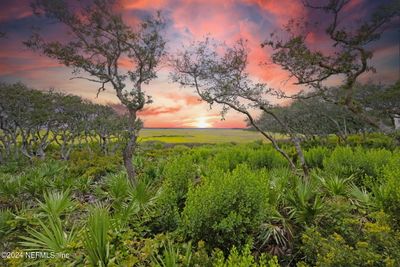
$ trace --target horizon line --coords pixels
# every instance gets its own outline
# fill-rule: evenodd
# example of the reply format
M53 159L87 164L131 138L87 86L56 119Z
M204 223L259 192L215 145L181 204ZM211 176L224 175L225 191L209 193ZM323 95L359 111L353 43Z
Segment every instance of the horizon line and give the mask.
M235 130L233 129L242 130L247 129L249 128L232 127L209 127L205 128L191 127L144 127L141 129L196 129L202 130L200 129L210 129L214 130L223 129L230 129Z

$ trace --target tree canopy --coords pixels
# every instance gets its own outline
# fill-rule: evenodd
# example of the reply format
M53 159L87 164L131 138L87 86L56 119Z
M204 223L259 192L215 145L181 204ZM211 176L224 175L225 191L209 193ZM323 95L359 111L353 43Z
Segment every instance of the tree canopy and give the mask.
M36 0L32 5L36 14L45 16L66 26L68 30L68 41L47 41L36 31L25 44L30 48L58 61L68 67L72 67L75 74L83 72L83 76L76 76L75 78L85 79L99 84L98 93L106 89L106 85L110 84L119 100L129 111L129 127L126 138L126 144L123 154L124 162L130 180L134 185L137 181L134 167L132 163L132 159L135 149L138 132L142 126L142 122L137 118L137 112L143 109L145 105L152 102L151 97L145 93L143 86L157 77L157 68L165 53L165 40L161 33L165 23L160 14L142 21L133 27L124 22L122 16L118 11L114 0L94 0L87 4L74 9L68 0ZM128 69L121 67L121 60L127 60L131 64Z

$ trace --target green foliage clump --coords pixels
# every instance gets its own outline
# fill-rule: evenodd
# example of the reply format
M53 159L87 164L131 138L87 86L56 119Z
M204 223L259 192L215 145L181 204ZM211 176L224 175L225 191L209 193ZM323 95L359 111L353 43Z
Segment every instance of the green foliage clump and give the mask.
M139 182L134 186L129 183L126 173L120 170L122 165L119 157L105 156L93 149L90 153L74 150L69 161L35 161L16 170L12 167L0 168L0 238L5 241L0 244L2 251L20 251L21 246L25 249L67 252L74 255L72 259L34 260L5 260L6 264L17 266L48 264L58 266L64 265L153 266L274 266L284 265L313 266L399 266L400 228L400 149L395 149L314 145L305 150L306 161L311 168L309 177L303 177L289 169L286 162L279 153L275 152L270 144L253 143L248 145L228 144L195 146L191 148L182 146L157 148L140 146L133 162L137 170ZM98 199L107 205L90 208ZM294 148L284 143L288 151ZM89 220L84 218L89 209Z
M263 168L272 169L287 166L287 162L281 154L267 145L253 143L250 145L240 145L228 144L220 145L211 149L197 149L194 153L194 159L201 162L206 160L207 170L211 170L217 168L227 171L232 171L238 164L246 163L254 169L259 169Z
M400 263L400 233L392 229L387 222L387 215L381 212L379 212L369 221L360 224L358 228L358 237L355 241L351 242L346 237L336 233L333 233L327 236L322 235L317 228L309 228L302 236L303 245L301 249L305 256L306 262L314 266L398 266Z
M257 260L251 253L250 246L247 244L240 252L234 245L231 249L227 258L225 259L224 255L221 250L215 253L213 266L216 267L280 267L277 257L275 256L267 260L267 255L265 254L260 255Z
M358 146L355 150L349 147L336 147L333 151L330 157L325 158L323 161L323 165L325 170L340 177L346 178L353 175L357 178L355 182L362 185L362 179L368 176L375 178L379 175L382 167L387 164L392 155L390 151L383 149L374 149L366 150Z
M261 146L261 148L257 150L250 150L249 153L247 161L254 169L258 169L265 168L269 169L280 168L287 166L287 162L281 154L269 146Z
M183 209L187 197L187 193L189 189L189 186L195 182L196 178L199 178L199 171L197 165L194 164L191 156L187 155L182 155L184 156L177 157L168 162L165 166L162 174L164 179L162 185L162 190L158 201L157 218L153 226L160 230L173 230L177 228L180 217L180 213Z
M182 226L185 233L196 241L203 240L211 247L218 247L227 251L232 245L241 246L246 241L260 224L265 215L268 210L268 174L264 171L253 172L247 165L240 165L231 172L224 172L216 170L208 177L204 178L200 185L191 187L188 193L186 204L183 213L183 222Z
M226 171L232 171L235 167L241 163L245 162L248 156L248 150L241 147L231 146L233 147L225 147L224 149L218 150L218 151L213 157L209 157L208 160L207 166L211 166L207 170L212 170L216 168L222 169Z
M2 239L12 230L12 226L11 228L10 223L14 216L13 215L10 211L11 210L0 210L0 239ZM1 245L0 247L1 249Z
M304 151L304 155L307 165L312 168L322 168L324 159L329 155L330 151L327 147L321 146L317 146Z
M11 205L18 201L21 197L21 194L23 191L27 182L26 177L22 175L14 175L3 173L1 174L0 175L0 203L5 203L3 204Z
M76 234L73 225L69 231L62 221L60 217L63 213L70 212L74 205L68 191L63 192L53 192L44 194L44 202L38 202L39 206L44 213L46 220L38 219L40 227L38 230L31 227L27 230L29 236L20 236L24 241L20 242L20 244L28 249L34 251L38 249L53 252L66 252L75 238Z
M87 222L86 231L84 235L84 246L87 252L88 258L92 266L107 266L110 258L110 239L108 235L108 232L110 228L110 220L109 213L108 209L100 205L97 205L92 208Z
M375 186L373 191L375 195L377 204L380 207L393 217L397 223L397 227L400 227L400 170L400 154L396 154L390 161L383 169L381 178L378 185Z
M325 213L325 206L323 198L317 189L317 185L310 181L303 181L299 180L295 185L289 192L287 197L289 212L294 221L300 225L310 225L316 223Z
M363 136L359 135L350 135L346 140L348 145L353 146L362 146L366 148L383 148L391 150L392 149L396 146L394 139L387 135L385 135L381 133L371 133Z
M121 157L118 155L112 155L106 156L99 154L91 154L85 151L75 151L71 154L70 169L70 174L75 177L89 178L96 179L109 173L114 173L121 168Z

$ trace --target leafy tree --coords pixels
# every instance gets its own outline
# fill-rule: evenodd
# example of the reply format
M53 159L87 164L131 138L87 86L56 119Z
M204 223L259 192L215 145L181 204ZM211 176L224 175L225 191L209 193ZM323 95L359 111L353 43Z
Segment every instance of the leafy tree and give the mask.
M126 129L126 125L124 124L124 120L123 116L119 116L110 106L98 105L94 105L94 111L92 121L92 126L94 130L94 133L98 138L99 143L102 153L107 154L110 146L116 136L118 136L118 133L122 132Z
M1 161L5 160L2 158L8 158L12 155L16 156L18 153L17 141L18 131L18 126L15 120L15 113L10 111L17 107L14 104L14 95L21 90L22 92L22 85L16 85L12 86L2 83L0 86L0 128L1 132L0 137L1 151L0 156Z
M398 81L391 85L372 84L364 85L357 85L355 89L355 93L354 98L367 113L372 113L376 116L378 116L388 125L394 126L394 119L400 116L400 81Z
M308 171L300 144L300 140L298 134L292 131L288 125L275 114L274 105L270 103L267 97L274 91L261 83L255 83L249 78L249 74L246 70L248 62L248 50L243 40L239 40L234 46L225 49L221 56L216 50L221 48L207 39L194 45L184 51L180 51L172 61L174 69L172 76L173 81L180 83L181 85L194 88L200 97L205 101L211 105L215 103L222 105L222 110L221 114L223 117L230 108L245 115L251 125L273 144L274 148L284 156L292 169L296 168L295 164L286 152L280 147L278 143L270 132L260 127L252 114L252 110L256 109L260 110L275 119L278 124L285 129L294 145L305 175L307 175Z
M278 106L274 108L274 113L291 128L292 131L302 135L307 138L318 136L326 136L330 134L335 134L340 138L345 141L348 135L352 133L356 133L364 129L368 126L352 113L330 102L325 101L322 97L314 97L312 98L295 100L288 106ZM287 134L286 129L276 122L276 120L267 114L263 112L257 121L262 129L268 129L272 131Z
M307 23L291 20L282 30L288 35L288 39L278 37L273 33L270 38L261 45L270 46L273 50L272 61L286 70L297 80L296 84L310 87L319 94L326 95L329 88L326 84L327 80L335 76L345 77L340 88L343 94L339 101L331 100L335 104L342 105L370 125L379 129L384 132L389 132L393 130L385 124L380 117L367 112L359 106L355 98L356 84L359 77L366 72L375 70L369 63L373 55L371 48L371 43L376 42L394 19L400 14L400 1L393 1L388 4L381 5L372 15L370 19L356 25L343 25L343 13L350 0L330 0L318 7L305 0L305 6L313 10L322 10L326 15L327 24L325 32L332 45L330 51L326 52L315 50L306 41L308 32L298 28L308 28Z
M128 110L129 125L126 138L126 143L123 153L124 164L127 170L128 176L132 184L136 184L136 173L132 161L136 145L137 136L142 124L137 114L146 104L151 103L151 98L145 94L143 86L157 77L156 69L164 54L165 41L161 34L164 23L160 15L148 19L141 22L135 30L123 21L122 16L115 11L114 0L93 0L89 6L76 11L64 0L36 0L33 5L35 12L61 23L67 27L69 32L69 41L45 41L38 33L34 33L30 39L25 43L28 47L58 61L67 66L73 67L75 73L82 71L90 77L78 77L101 84L97 93L104 91L107 84L111 84L119 100ZM122 59L127 59L132 62L132 70L124 71L120 64Z
M81 98L77 96L69 95L65 95L61 93L55 93L54 102L56 106L54 111L54 115L56 122L56 126L53 130L54 140L61 148L61 156L63 160L68 160L71 152L76 140L79 139L83 124L86 123L83 119L84 117L83 115L86 111L85 106Z
M0 140L5 151L6 156L10 156L13 146L14 155L18 156L18 150L25 156L31 159L34 157L45 158L45 150L51 142L50 133L54 125L52 118L53 104L51 100L51 95L36 90L30 89L22 84L16 84L10 85L2 84L0 87L1 100L0 101L0 124L1 130Z
M68 160L71 152L77 146L82 146L82 142L86 142L89 149L96 143L96 135L102 152L106 154L112 147L112 153L120 142L114 142L115 138L120 139L126 128L126 118L117 114L111 107L92 103L84 100L80 97L53 91L43 92L28 88L22 84L0 84L0 149L1 161L5 161L5 159L18 158L20 153L30 159L37 157L44 159L46 149L53 141L59 146L62 159Z

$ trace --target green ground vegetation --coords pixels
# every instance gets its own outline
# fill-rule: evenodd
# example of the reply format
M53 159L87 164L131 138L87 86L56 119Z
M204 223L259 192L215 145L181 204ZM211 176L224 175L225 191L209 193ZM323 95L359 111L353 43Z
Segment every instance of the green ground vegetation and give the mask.
M179 143L173 146L158 142L141 142L134 160L140 183L133 188L128 182L119 153L105 155L94 147L90 150L75 148L68 161L58 159L50 149L47 160L26 161L22 159L5 163L0 168L0 250L11 253L0 259L3 266L227 266L400 266L400 195L398 189L400 185L400 151L394 139L381 135L373 134L365 136L350 136L347 144L338 144L334 138L310 140L304 143L305 158L311 169L309 178L304 176L290 170L285 159L269 145L261 142L206 144L191 147ZM30 251L61 253L70 257L38 257L34 259L19 255ZM159 130L151 135L171 135L170 130ZM289 143L281 143L289 151L294 150Z
M171 129L146 128L141 130L139 137L139 141L159 141L167 143L192 143L196 144L201 143L207 144L214 143L224 143L228 142L243 143L260 140L264 139L261 134L255 131L251 131L243 129Z

